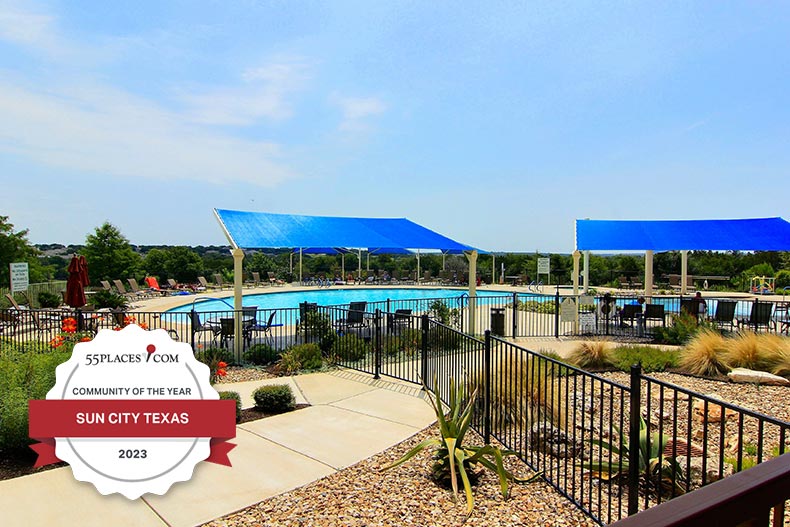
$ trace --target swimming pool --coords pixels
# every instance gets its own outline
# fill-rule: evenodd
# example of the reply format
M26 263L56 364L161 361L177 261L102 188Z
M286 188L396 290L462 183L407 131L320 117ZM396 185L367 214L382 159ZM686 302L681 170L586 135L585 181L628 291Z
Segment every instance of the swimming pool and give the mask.
M323 306L341 306L357 301L378 302L420 299L453 299L458 298L468 293L466 289L440 289L360 288L332 288L316 290L287 291L248 295L244 295L243 300L244 306L256 306L260 310L298 308L300 303L305 302L316 303ZM233 308L233 296L221 299L197 298L194 304L194 310L200 312L225 311ZM511 297L513 293L504 291L487 291L478 291L478 297ZM171 309L168 313L179 313L190 312L193 308L193 302Z

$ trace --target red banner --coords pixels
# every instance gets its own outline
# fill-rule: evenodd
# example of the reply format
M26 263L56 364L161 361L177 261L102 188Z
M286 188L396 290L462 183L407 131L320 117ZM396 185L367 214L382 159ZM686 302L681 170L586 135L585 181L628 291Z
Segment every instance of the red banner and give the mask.
M236 425L235 420L236 402L232 400L209 400L189 399L167 400L111 400L71 399L67 400L29 400L29 436L42 443L30 446L40 455L36 467L59 461L54 454L54 437L105 437L141 438L162 437L212 437L212 452L207 461L231 466L227 454L235 445L223 442L236 436Z

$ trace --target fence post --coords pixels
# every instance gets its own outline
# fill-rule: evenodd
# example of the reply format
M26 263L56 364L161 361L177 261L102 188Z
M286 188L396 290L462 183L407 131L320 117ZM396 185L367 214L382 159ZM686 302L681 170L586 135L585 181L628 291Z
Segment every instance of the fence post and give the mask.
M560 311L560 297L559 284L556 290L555 298L554 315L554 334L555 338L559 338L559 333Z
M428 378L428 334L429 318L427 314L423 314L421 317L421 373L423 388L429 390L429 385L430 381Z
M518 305L518 293L514 291L513 296L513 309L512 332L512 337L515 338L517 337L517 327Z
M195 348L195 332L196 334L194 322L197 315L195 311L193 305L193 309L190 312L190 344L194 354Z
M490 330L485 330L485 337L484 364L484 445L490 444L491 432L491 373L491 337Z
M628 461L629 465L628 476L628 516L632 515L638 512L639 502L639 479L640 475L639 466L639 454L640 422L641 416L640 412L641 400L641 367L639 364L631 365L630 375L629 426L629 448Z
M380 379L381 359L381 310L376 308L374 318L374 337L373 341L374 345L374 379Z

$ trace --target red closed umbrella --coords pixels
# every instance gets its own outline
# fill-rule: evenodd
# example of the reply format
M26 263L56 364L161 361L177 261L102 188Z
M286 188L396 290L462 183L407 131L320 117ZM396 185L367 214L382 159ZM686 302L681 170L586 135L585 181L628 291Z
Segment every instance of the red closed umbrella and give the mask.
M80 257L74 256L71 261L67 270L69 274L67 282L65 303L74 308L83 307L86 303L83 280L87 281L87 270L84 265L81 265L81 260L84 261L84 257Z

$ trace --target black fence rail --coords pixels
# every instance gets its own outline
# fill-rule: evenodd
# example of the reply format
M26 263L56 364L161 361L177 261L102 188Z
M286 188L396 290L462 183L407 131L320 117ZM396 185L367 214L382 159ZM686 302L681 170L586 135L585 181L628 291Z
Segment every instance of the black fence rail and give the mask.
M533 470L541 471L548 482L599 524L605 525L702 487L790 451L790 424L644 375L635 367L628 386L597 376L487 334L481 340L426 317L410 317L402 329L410 331L410 345L388 356L385 352L388 339L396 339L399 329L385 324L378 338L373 334L368 354L356 360L339 361L344 365L376 376L387 375L432 387L436 382L442 399L449 400L450 378L463 379L480 392L473 424L486 441L495 440L513 451Z

